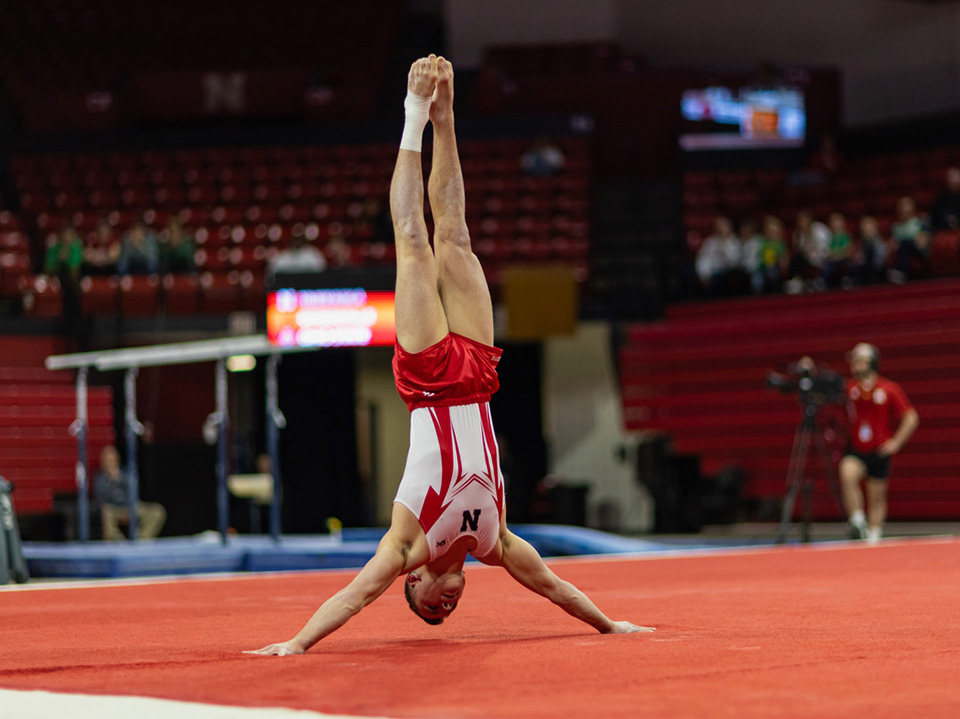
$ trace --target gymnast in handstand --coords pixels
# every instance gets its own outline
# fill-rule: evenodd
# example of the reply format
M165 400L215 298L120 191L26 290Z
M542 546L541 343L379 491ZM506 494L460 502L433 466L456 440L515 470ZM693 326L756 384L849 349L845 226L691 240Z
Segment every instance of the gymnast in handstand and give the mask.
M397 248L396 313L397 336L393 364L397 388L411 411L410 447L402 480L393 507L391 523L374 556L346 587L324 602L295 637L252 653L280 655L301 654L342 625L386 591L396 578L405 574L405 595L411 610L429 624L439 624L456 608L464 590L464 563L468 553L484 564L502 566L518 582L603 633L627 633L654 630L609 619L580 589L561 579L546 565L533 546L507 529L503 479L488 401L499 385L496 369L502 351L493 346L493 315L490 293L479 261L472 251L465 218L464 188L454 128L452 64L432 54L413 63L409 75L405 126L389 195ZM428 120L433 124L434 146L428 189L435 225L432 249L423 215L422 134Z

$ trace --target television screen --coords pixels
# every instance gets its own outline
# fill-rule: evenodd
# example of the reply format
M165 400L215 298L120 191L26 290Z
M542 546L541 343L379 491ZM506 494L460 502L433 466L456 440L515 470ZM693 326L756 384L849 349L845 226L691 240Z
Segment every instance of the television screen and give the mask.
M737 90L727 87L711 87L685 91L681 98L682 129L679 141L684 150L751 149L800 147L805 142L806 114L804 96L801 90L786 87L766 88L744 87Z
M278 288L269 292L267 298L267 331L270 344L286 347L333 347L392 346L396 338L394 292L386 290L368 290L361 288L331 288L309 289Z

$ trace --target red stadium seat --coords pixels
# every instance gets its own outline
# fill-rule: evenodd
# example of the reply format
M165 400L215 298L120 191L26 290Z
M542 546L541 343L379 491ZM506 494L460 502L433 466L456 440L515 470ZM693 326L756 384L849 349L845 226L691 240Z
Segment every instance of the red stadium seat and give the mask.
M225 314L237 311L241 299L239 289L239 273L233 271L228 274L220 272L205 272L200 276L201 298L201 310L207 314Z
M121 312L126 316L139 316L156 314L159 307L159 290L160 284L159 279L156 275L144 276L129 275L122 278L119 283Z
M167 313L173 315L188 315L198 313L201 305L200 284L198 275L192 274L168 274L163 277L162 285L164 290L164 306Z
M101 314L112 314L118 311L118 288L119 282L116 277L110 277L88 276L81 279L81 309L83 313L92 315Z
M24 309L30 316L49 317L58 317L62 315L62 295L59 281L55 278L47 278L43 276L32 278L27 275L20 279L23 292Z

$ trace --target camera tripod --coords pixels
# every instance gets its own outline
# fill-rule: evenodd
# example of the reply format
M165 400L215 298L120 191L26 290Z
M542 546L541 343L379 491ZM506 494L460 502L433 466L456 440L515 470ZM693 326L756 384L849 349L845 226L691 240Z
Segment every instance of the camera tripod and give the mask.
M803 502L801 536L803 542L810 542L810 521L813 487L813 482L805 473L806 463L812 439L818 453L831 490L838 503L842 505L838 482L827 449L823 434L816 426L816 415L820 405L806 399L803 403L803 417L796 431L789 464L787 479L787 492L783 500L781 520L777 539L777 543L784 543L789 533L791 520L798 493L803 492Z

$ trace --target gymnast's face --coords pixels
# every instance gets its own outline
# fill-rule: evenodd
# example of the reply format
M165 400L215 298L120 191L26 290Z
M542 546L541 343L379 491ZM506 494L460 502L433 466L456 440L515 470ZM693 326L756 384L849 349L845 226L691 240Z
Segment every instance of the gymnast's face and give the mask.
M445 618L455 609L464 589L465 581L464 571L436 576L422 568L410 573L407 577L407 582L410 587L412 601L420 615L429 620Z

